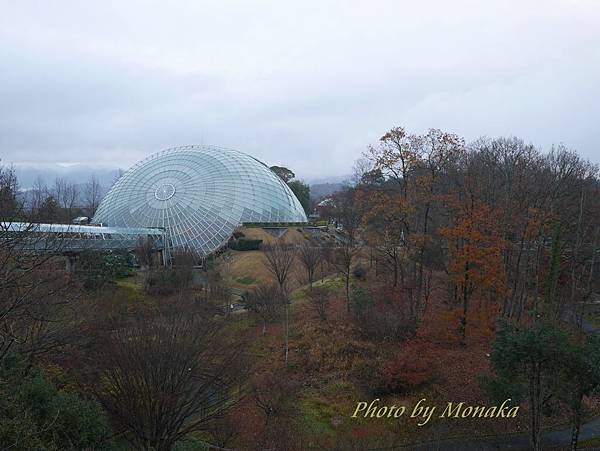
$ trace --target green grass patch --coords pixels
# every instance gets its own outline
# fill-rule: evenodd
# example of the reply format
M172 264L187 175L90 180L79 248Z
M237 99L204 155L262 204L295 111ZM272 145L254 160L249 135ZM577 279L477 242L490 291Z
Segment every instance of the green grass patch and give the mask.
M129 278L127 279L118 279L115 281L117 286L124 288L139 291L137 290L141 290L142 286L140 282L140 281L133 279L133 280Z
M291 293L290 298L293 301L297 301L301 300L306 299L309 289L307 288L300 288Z
M339 276L329 276L322 280L320 279L313 283L313 286L318 287L325 287L331 289L342 289L345 285L343 277Z
M322 280L318 279L317 281L313 282L313 287L324 287L329 289L333 293L345 287L343 278L339 276L328 276ZM308 284L297 289L291 294L290 299L297 302L302 303L308 300L308 296L310 292L310 288Z
M342 398L349 399L353 400L361 395L357 390L355 385L348 381L342 380L337 380L329 384L324 388L324 392L328 397L337 398Z
M257 280L249 276L247 276L240 278L236 279L236 283L237 282L244 285L251 285L256 283L257 281Z
M305 397L300 402L300 411L303 424L307 431L320 435L335 432L331 422L332 419L336 413L331 404L319 398L313 397Z

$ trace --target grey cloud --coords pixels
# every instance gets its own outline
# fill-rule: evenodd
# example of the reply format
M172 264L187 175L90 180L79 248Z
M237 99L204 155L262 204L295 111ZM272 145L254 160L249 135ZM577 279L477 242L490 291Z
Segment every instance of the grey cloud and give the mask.
M444 128L472 139L482 135L517 135L546 148L559 141L600 162L597 128L600 60L596 47L600 37L600 5L592 0L507 1L403 2L391 1L365 2L310 1L301 3L260 1L217 2L51 2L33 1L13 2L3 6L0 27L0 154L3 161L104 163L124 167L153 152L171 146L203 142L246 151L271 164L287 164L305 177L348 173L355 158L388 128L401 124L418 133L429 127Z

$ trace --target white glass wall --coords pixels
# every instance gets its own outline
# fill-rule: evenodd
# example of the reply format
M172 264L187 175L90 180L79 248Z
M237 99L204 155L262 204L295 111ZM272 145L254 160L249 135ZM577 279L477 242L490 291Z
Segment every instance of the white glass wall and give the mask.
M287 185L264 164L243 152L208 146L187 146L167 150L153 155L135 165L122 176L105 197L92 221L115 227L164 227L169 234L173 247L186 247L194 249L203 255L207 255L222 246L229 238L237 225L244 222L307 222L302 206Z

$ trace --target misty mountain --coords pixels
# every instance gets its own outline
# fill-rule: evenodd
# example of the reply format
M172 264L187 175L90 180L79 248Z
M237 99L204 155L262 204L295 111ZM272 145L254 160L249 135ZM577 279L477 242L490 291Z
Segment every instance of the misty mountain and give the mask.
M348 184L344 183L319 183L315 184L310 184L310 195L311 199L316 200L342 190Z
M41 178L44 183L51 189L56 178L62 178L72 183L79 185L80 192L93 175L97 178L105 193L113 184L121 169L114 167L99 166L76 164L71 165L49 164L38 165L32 164L17 164L14 166L19 182L20 188L25 192L29 190L34 184L37 178ZM341 176L335 176L315 178L305 178L310 186L310 194L311 198L316 200L339 191L349 184L350 175L343 175Z
M346 174L344 175L334 175L322 177L297 177L307 183L312 187L313 185L328 184L350 184L350 180L353 179L351 175Z
M41 178L44 183L49 187L53 185L56 178L62 178L72 183L79 184L84 184L94 175L103 187L111 187L119 173L120 169L116 167L94 166L76 164L72 165L46 164L47 165L21 164L14 164L15 170L21 189L26 190L32 187L37 178Z

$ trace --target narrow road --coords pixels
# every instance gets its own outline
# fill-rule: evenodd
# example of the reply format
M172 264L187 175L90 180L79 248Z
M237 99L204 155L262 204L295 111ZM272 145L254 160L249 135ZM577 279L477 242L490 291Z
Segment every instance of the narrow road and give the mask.
M401 448L402 449L414 451L480 451L503 450L525 450L529 449L529 436L527 433L519 434L502 437L483 437L479 439L453 439L427 443L409 447ZM556 447L570 444L571 438L571 427L558 430L545 432L542 437L542 445L543 449ZM600 417L598 417L583 425L580 431L579 442L600 437Z

